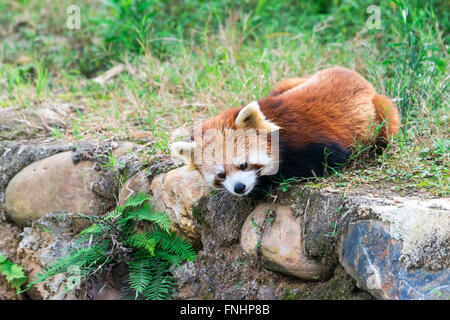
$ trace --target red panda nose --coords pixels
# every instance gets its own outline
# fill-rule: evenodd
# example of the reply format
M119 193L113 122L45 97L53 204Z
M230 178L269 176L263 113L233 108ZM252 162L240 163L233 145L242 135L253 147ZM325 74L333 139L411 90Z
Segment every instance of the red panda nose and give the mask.
M245 185L241 183L236 183L238 184L235 184L234 188L234 192L238 194L241 194L245 192L246 187Z

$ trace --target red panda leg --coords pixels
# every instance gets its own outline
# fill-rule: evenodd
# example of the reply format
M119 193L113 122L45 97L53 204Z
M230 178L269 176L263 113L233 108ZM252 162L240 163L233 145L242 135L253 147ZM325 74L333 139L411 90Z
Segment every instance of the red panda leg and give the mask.
M383 127L378 135L379 138L381 138L381 142L387 142L387 140L399 130L400 120L397 108L394 104L390 99L383 95L375 95L372 101L374 105L376 114L376 119L378 123L383 123Z
M304 76L306 77L296 78L291 78L283 80L276 84L276 85L269 95L273 96L276 96L283 93L284 92L297 86L302 84L308 80L309 76Z

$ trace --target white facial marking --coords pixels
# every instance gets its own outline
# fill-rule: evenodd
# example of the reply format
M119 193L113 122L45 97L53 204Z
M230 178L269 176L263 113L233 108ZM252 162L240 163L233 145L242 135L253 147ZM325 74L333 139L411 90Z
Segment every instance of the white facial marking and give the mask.
M207 185L212 186L213 184L215 175L210 173L204 172L203 173L203 177Z
M257 179L256 171L252 170L253 171L238 171L233 173L226 177L226 180L222 183L228 191L233 194L241 196L246 195L252 191L256 183ZM245 190L243 194L239 194L234 191L235 185L239 183L245 184Z
M214 166L206 171L203 171L203 177L206 183L210 186L212 186L214 183L215 176L220 173L223 173L224 171L224 167L221 165L214 165Z

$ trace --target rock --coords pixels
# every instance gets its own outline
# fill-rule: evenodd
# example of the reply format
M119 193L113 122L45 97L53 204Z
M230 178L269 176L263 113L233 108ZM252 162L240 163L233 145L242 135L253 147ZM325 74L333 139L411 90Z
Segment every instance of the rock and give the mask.
M61 217L55 214L48 214L33 223L31 227L24 228L22 235L22 239L19 244L17 250L17 259L20 259L20 264L23 265L29 279L34 279L38 273L42 272L44 268L52 264L58 259L63 257L73 246L75 242L73 226L61 219ZM66 293L66 286L70 280L63 274L59 274L37 285L34 285L27 291L27 295L34 300L76 300L84 298L82 284L70 291Z
M12 140L29 139L46 136L53 131L54 128L62 129L66 127L66 121L69 116L77 111L83 110L83 106L76 106L72 104L64 103L42 103L42 104L25 109L19 110L11 108L4 109L0 109L0 140Z
M264 285L260 287L257 294L257 299L262 300L275 300L275 296L271 288L265 285Z
M129 172L133 172L143 165L134 152L137 148L132 142L118 142L110 141L98 142L94 141L66 142L39 139L30 141L20 142L0 141L0 202L4 201L4 193L7 185L12 178L22 169L33 162L47 158L55 154L68 151L74 151L72 154L72 162L75 164L83 160L93 161L92 166L103 178L96 179L92 187L93 191L99 196L111 200L115 199L117 186L111 179L115 179L121 174L125 175ZM110 161L109 156L111 153L114 157L114 161Z
M450 201L447 199L432 199L428 200L420 199L408 199L396 197L393 202L387 202L382 205L374 206L373 210L379 219L390 223L390 233L394 239L401 240L403 245L401 255L402 260L407 268L424 268L428 270L437 271L450 268Z
M168 158L164 155L156 156L149 159L149 163L144 163L138 153L132 153L124 154L118 158L118 162L123 165L118 169L127 180L123 185L119 193L119 205L124 205L128 197L132 194L140 192L151 194L151 190L150 185L155 175L160 174L159 179L163 179L165 173L175 168L174 164L171 158ZM141 170L144 168L145 166L145 170Z
M43 159L58 153L76 149L73 143L39 139L25 142L0 141L0 202L4 202L4 193L7 185L12 178L16 174L25 167L35 161Z
M134 194L141 193L150 194L151 191L150 186L150 177L146 171L140 171L125 182L122 188L119 193L119 205L123 206L129 197ZM160 179L164 176L162 175L159 179Z
M255 202L251 199L243 197L238 197L226 192L222 192L213 195L208 198L203 198L194 210L196 214L196 219L199 223L202 233L202 242L204 247L212 249L219 246L225 247L235 243L239 243L242 227L247 217L255 207Z
M183 300L189 299L196 298L199 290L198 277L198 271L193 262L187 262L178 267L179 268L174 268L173 273L174 278L177 285L177 289L175 298Z
M112 154L113 154L115 158L120 158L134 151L138 147L133 143L128 141L125 141L121 142L113 142L112 144L113 150Z
M242 229L241 241L241 245L244 251L248 254L254 254L259 245L263 263L266 267L272 270L285 273L306 280L320 279L324 280L331 276L333 268L316 262L305 255L303 244L301 218L295 215L288 206L265 204L260 204L250 215L247 219ZM276 217L273 222L265 222L267 216L273 209Z
M112 140L104 141L87 141L80 141L75 144L75 149L72 155L72 160L75 164L83 160L89 160L101 165L111 167L119 170L121 166L126 165L124 164L118 163L120 158L134 151L138 147L130 142L125 141L123 142L117 142ZM111 154L114 158L113 164L110 159Z
M354 205L339 193L326 190L310 190L299 186L295 186L287 193L282 195L280 203L289 206L296 216L300 217L300 222L302 226L302 235L304 250L308 256L332 268L338 261L338 257L336 248L339 237L352 215L348 214L354 211Z
M104 274L100 274L94 275L88 279L85 284L86 288L86 300L120 300L126 297L134 296L134 292L127 287L128 277L128 269L125 263L121 263L112 267L110 276L107 278Z
M206 188L203 180L200 174L194 170L189 170L187 165L168 172L167 174L162 174L155 177L152 181L150 187L153 198L153 203L159 210L166 211L170 216L176 229L184 235L192 239L199 239L199 232L194 228L194 220L192 210L197 201L206 194ZM135 179L141 179L141 183L143 176L139 176ZM139 184L138 180L135 184Z
M348 231L343 238L341 246L340 261L345 270L356 280L359 287L363 288L379 299L399 299L403 300L416 299L448 299L450 292L450 269L444 269L437 271L428 271L423 268L417 269L408 269L406 265L401 258L403 246L402 241L394 239L391 233L392 227L389 223L373 220L361 220L350 224Z
M72 152L63 152L32 163L20 171L9 183L6 189L5 196L6 210L9 218L20 226L24 226L31 220L39 219L49 212L55 213L65 211L77 212L92 215L99 215L105 213L112 203L96 194L93 190L92 185L115 185L113 177L108 177L92 170L93 164L89 161L81 161L77 164L72 163Z
M105 85L108 81L115 77L119 74L125 70L125 66L121 64L119 64L111 68L104 73L92 79L91 80L101 85Z

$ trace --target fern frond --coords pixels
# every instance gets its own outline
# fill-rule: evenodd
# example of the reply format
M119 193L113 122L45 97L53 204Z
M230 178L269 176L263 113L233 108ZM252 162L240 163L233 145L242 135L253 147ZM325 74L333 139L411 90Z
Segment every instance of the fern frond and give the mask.
M100 246L90 246L88 247L80 248L75 251L70 253L64 258L60 258L54 263L50 266L44 269L42 273L37 274L36 279L29 283L29 287L34 284L40 283L58 274L65 273L71 267L78 267L80 270L86 267L90 267L98 265L105 262L106 258L103 253L104 253L105 248Z
M180 255L172 254L166 250L160 248L156 248L154 252L155 256L159 258L168 262L169 263L178 267L179 266L183 260L184 259L179 256Z
M156 229L150 233L153 238L158 241L157 247L161 248L175 254L188 261L192 261L196 258L196 253L188 242L181 236L173 232L169 233L165 232L166 231Z
M154 255L154 251L156 244L156 240L148 233L137 232L129 237L127 241L130 245L131 246L138 249L143 249L147 251L152 255Z
M167 263L157 259L151 259L150 269L153 275L153 278L151 282L145 289L142 294L145 299L152 300L161 300L165 299L170 298L173 292L174 283L173 278L167 271L168 267Z
M146 202L146 201L150 201L150 199L146 194L142 193L136 193L138 194L131 195L126 201L124 208L136 207L140 206Z
M139 221L149 221L154 223L161 229L167 232L170 232L172 221L168 214L165 212L156 210L152 207L150 207L150 210L141 210L137 211L134 215L137 219Z
M130 261L126 264L129 266L129 278L128 276L130 287L135 290L136 294L136 298L144 291L153 279L152 273L150 269L150 260L140 258L134 261Z
M168 275L162 278L157 278L144 290L143 295L147 300L162 300L170 298L172 294L174 285L172 276Z
M167 213L162 211L156 210L154 206L150 205L145 205L147 206L138 207L127 210L126 214L122 215L122 217L118 220L122 224L126 224L129 220L142 221L147 221L155 223L159 228L169 232L171 228L172 224L172 220Z
M92 224L92 225L82 231L81 231L79 235L81 236L85 234L99 234L103 232L103 231L100 225L98 224Z
M123 211L123 207L119 206L107 214L102 218L105 220L110 220L115 218L121 215Z

